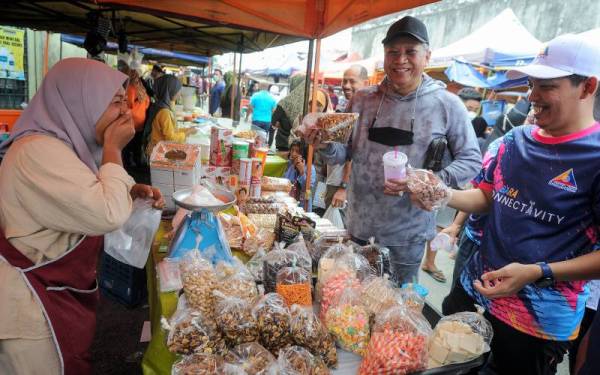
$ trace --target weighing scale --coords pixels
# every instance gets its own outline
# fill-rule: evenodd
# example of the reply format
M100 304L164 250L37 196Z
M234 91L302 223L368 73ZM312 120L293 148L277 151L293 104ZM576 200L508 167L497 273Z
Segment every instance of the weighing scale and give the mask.
M220 222L216 214L233 206L236 201L234 194L226 190L218 188L207 187L208 190L218 199L224 202L223 204L210 206L201 206L188 203L185 200L194 192L192 188L176 191L172 196L176 205L182 208L190 211L185 218L177 230L169 248L169 258L178 259L182 258L186 253L192 250L199 250L203 257L209 260L215 265L220 261L224 261L229 263L233 261L233 257Z

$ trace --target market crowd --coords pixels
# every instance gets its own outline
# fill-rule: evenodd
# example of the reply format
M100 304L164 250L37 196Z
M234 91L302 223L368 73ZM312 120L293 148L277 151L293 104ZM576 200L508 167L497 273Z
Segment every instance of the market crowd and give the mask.
M424 72L431 54L428 29L421 21L408 15L390 26L383 41L385 79L370 86L367 68L356 64L344 72L339 97L332 88L316 88L314 108L320 113L358 113L349 143L325 142L319 129L300 130L307 84L304 74L290 76L288 92L277 101L277 90L260 82L244 89L249 101L246 119L265 134L268 142L289 159L285 176L294 186L295 198L302 202L304 191L315 192L322 185L321 214L331 207L340 210L348 232L355 244L366 245L371 237L390 251L390 278L397 286L417 281L419 268L441 279L427 245L437 234L435 208L447 206L459 210L451 226L442 230L458 243L451 293L443 301L444 314L476 310L476 305L482 306L494 332L483 373L508 374L553 374L568 351L573 374L600 374L600 317L596 313L599 289L592 280L600 277L600 255L597 251L600 225L600 164L594 160L600 151L600 123L593 117L600 75L600 48L574 35L555 37L531 64L513 69L508 75L528 78L529 94L498 119L492 132L480 112L481 91L465 88L456 95ZM7 368L23 374L58 373L63 363L76 373L90 373L89 349L95 328L95 303L87 297L95 290L95 260L102 247L101 236L120 227L130 215L133 198L152 198L157 208L165 202L159 191L142 179L139 184L126 172L144 166L158 141L182 142L195 130L178 130L173 105L181 95L182 83L157 65L152 70L150 83L135 69L121 63L118 71L99 62L85 59L65 59L52 68L8 139L0 145L0 318L0 370ZM232 117L233 73L214 69L208 105L209 114ZM381 158L390 151L404 154L411 168L405 178L385 179ZM419 168L428 178L420 190L412 182ZM308 170L308 144L316 149L314 165ZM62 293L65 284L81 293ZM58 341L63 355L55 353Z

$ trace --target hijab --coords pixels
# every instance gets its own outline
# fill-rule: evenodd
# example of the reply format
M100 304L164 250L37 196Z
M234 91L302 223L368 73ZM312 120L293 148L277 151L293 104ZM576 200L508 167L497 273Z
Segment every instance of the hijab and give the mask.
M305 75L299 74L300 75L293 76L290 80L290 90L289 94L278 103L278 104L284 112L288 118L291 123L299 116L303 113L304 100L305 86Z
M68 58L60 61L47 73L39 89L19 118L14 127L9 138L0 145L0 159L4 156L12 143L16 140L28 135L39 134L51 136L59 139L73 149L79 159L96 174L102 155L102 146L97 143L95 130L97 122L127 78L126 75L98 61L82 58Z

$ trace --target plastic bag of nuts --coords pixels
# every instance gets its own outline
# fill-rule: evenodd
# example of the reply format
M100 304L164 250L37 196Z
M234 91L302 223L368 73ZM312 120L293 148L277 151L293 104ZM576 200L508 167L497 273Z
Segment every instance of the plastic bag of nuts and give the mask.
M279 351L277 366L277 372L271 372L280 375L326 375L331 373L322 360L318 357L312 355L309 351L302 347L298 346L290 346Z
M304 118L302 124L298 129L303 134L307 129L316 128L321 129L321 140L324 142L332 142L347 143L355 125L359 117L359 113L309 113Z
M233 348L225 357L225 361L243 370L246 375L265 375L270 365L276 362L276 358L266 349L257 342L251 342L239 345Z
M180 263L180 267L183 289L187 300L190 307L199 311L204 315L210 317L214 317L214 300L213 291L216 285L216 275L211 263L202 257L199 251L193 250L187 253Z
M226 350L225 343L216 323L212 317L208 317L200 312L189 308L181 310L177 310L167 325L165 325L169 332L167 338L167 347L172 353L183 354L199 353L210 354L223 354Z
M199 353L195 353L190 355L182 357L173 364L171 375L222 375L224 371L224 363L223 358L217 355Z
M244 343L256 341L258 338L258 326L252 314L252 305L246 300L235 297L229 297L218 291L214 292L217 302L216 309L219 313L215 317L216 322L225 339L228 346L234 346Z
M376 321L372 333L366 355L359 368L359 374L407 374L426 369L428 358L428 343L432 332L431 327L423 315L411 311L402 306L394 306L376 317Z
M246 266L249 271L253 276L256 282L262 282L264 275L264 257L266 256L266 252L263 247L259 247L256 253L252 257L246 264Z
M255 282L254 277L242 262L236 259L230 264L221 261L216 267L218 284L217 282L215 289L227 297L236 297L244 300L249 303L253 304L259 296L257 287Z
M286 267L280 270L277 275L276 292L281 295L288 307L294 304L305 306L312 306L311 274L304 269L296 266L294 260L292 267Z
M429 211L436 210L446 205L451 198L451 190L431 171L420 169L408 169L408 175L407 186L411 194L412 195L417 198L424 208Z
M275 244L275 248L264 257L264 263L263 270L264 274L263 281L266 293L274 292L276 288L277 274L283 268L292 266L295 261L296 265L306 270L310 273L312 269L311 260L306 249L304 252L300 250L296 251L288 249L283 249L283 244Z
M293 305L290 309L291 315L291 333L295 344L307 348L313 355L318 356L324 361L327 366L332 367L336 367L338 362L337 357L337 352L334 339L329 333L327 329L314 313L311 308L307 308L297 305Z
M290 331L290 315L289 310L285 304L282 297L276 293L268 293L263 296L252 309L252 314L258 323L259 333L259 341L263 346L274 354L278 353L279 349L283 348L291 344L292 341Z

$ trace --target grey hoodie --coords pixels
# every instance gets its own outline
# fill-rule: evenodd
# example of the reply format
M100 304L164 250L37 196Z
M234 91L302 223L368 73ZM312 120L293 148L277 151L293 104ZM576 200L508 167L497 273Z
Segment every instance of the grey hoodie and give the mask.
M359 112L360 116L349 146L333 142L320 151L327 164L340 164L351 158L353 162L348 194L347 226L350 234L363 241L374 235L378 243L387 246L404 246L432 239L435 234L435 214L420 209L412 205L407 194L402 197L385 195L382 155L393 148L368 140L368 128L374 118L381 99L387 89L375 127L389 126L410 131L410 122L415 106L416 91L404 97L392 91L385 79L380 85L366 88L355 93L347 112ZM432 139L446 136L448 143L445 166L438 174L447 185L454 187L465 186L481 169L481 156L477 140L466 109L459 97L447 91L443 83L424 75L416 103L413 144L409 146L399 146L398 150L408 155L409 163L413 168L422 168L426 152Z

